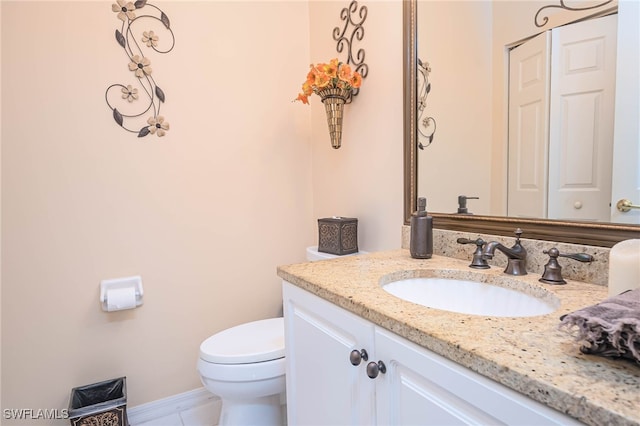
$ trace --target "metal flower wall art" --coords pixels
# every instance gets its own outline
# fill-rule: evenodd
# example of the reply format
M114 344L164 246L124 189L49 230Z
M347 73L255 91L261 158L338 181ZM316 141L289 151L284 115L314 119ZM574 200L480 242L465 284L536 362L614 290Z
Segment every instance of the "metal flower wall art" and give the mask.
M549 16L542 16L541 13L547 9L561 9L574 12L577 11L583 11L596 9L604 6L609 4L613 2L613 0L603 0L597 4L585 5L577 5L571 6L567 4L564 0L560 0L560 5L553 4L547 5L540 8L535 15L534 20L535 25L540 28L545 26L549 21Z
M426 114L426 109L427 97L431 90L431 84L428 79L431 69L428 62L423 62L418 58L418 64L417 68L418 72L418 103L417 107L418 111L418 115L417 128L418 132L417 137L418 148L422 150L430 145L433 141L436 128L436 122L434 118Z
M362 6L359 10L357 1L353 0L348 7L343 8L340 14L341 20L345 22L341 30L339 26L333 29L333 38L337 43L336 47L338 53L342 53L345 47L347 48L347 57L346 64L352 65L362 78L366 78L368 74L368 65L364 63L365 57L365 52L363 48L358 49L355 53L355 42L364 40L364 23L366 19L368 11L367 6ZM359 88L354 88L350 97L348 103L352 102L352 97L358 95ZM350 33L347 29L351 29Z
M165 93L155 81L151 60L148 55L152 53L163 54L169 53L175 45L175 38L170 26L169 18L162 10L145 0L132 2L125 0L117 0L112 6L115 18L121 22L121 27L115 31L115 40L125 53L127 59L123 64L130 72L130 82L113 84L106 89L105 99L117 124L127 131L135 133L140 137L150 135L164 136L170 128L169 123L160 113L161 106L166 100Z

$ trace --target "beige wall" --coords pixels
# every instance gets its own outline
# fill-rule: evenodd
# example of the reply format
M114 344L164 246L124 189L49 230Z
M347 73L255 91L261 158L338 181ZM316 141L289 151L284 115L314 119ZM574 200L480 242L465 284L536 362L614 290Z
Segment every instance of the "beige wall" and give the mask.
M469 201L468 207L474 214L489 214L491 188L487 185L491 172L491 108L492 96L491 77L492 73L491 54L491 3L486 1L429 1L418 2L418 50L420 59L430 63L432 71L429 77L432 89L426 100L426 115L431 116L436 120L437 126L433 143L423 150L417 150L419 166L418 175L418 195L427 197L427 210L436 212L453 213L457 212L457 195L477 196L479 200Z
M168 136L139 138L117 127L103 98L106 86L131 79L125 58L113 35L118 23L108 1L42 2L2 1L2 408L66 408L70 388L126 374L130 407L200 387L195 367L199 343L212 333L242 322L280 314L280 282L275 273L276 265L304 260L304 247L316 243L316 218L337 214L360 218L360 248L374 250L399 247L402 218L402 133L401 2L370 2L364 42L370 73L357 100L348 106L342 149L331 149L321 103L313 98L311 107L292 102L307 72L307 63L327 60L336 55L331 30L338 25L343 2L262 1L250 2L156 2L169 16L177 45L169 55L151 56L154 76L168 98L161 111L171 125ZM100 311L99 280L141 274L145 291L143 307L113 314Z
M312 151L314 218L337 216L358 217L359 242L360 248L369 251L401 247L401 233L398 225L403 223L403 146L402 37L402 0L357 2L359 6L365 5L369 11L364 23L365 31L364 40L353 47L354 51L362 47L365 52L365 61L369 66L369 74L363 82L360 92L353 102L345 107L342 147L337 150L331 148L324 109L318 97L314 95L309 102L313 105L312 124ZM344 25L339 18L340 9L348 6L350 2L324 1L310 2L311 59L313 63L324 62L337 56L336 43L332 37L332 28ZM346 49L340 59L346 59Z
M3 408L64 408L72 387L126 374L130 406L200 387L195 368L199 343L211 333L241 322L280 314L280 282L275 273L276 265L304 260L304 248L313 237L310 158L309 113L292 102L299 74L294 65L308 56L307 4L302 2L238 3L204 2L168 2L159 4L170 18L177 41L174 51L158 59L152 55L153 74L168 98L161 111L171 125L168 136L139 138L117 127L103 98L107 85L129 79L126 60L113 35L118 24L109 2L4 2L2 6L3 55L2 176L3 215L2 360ZM99 280L141 274L145 291L145 303L140 309L106 314L99 306ZM283 18L288 28L272 24Z

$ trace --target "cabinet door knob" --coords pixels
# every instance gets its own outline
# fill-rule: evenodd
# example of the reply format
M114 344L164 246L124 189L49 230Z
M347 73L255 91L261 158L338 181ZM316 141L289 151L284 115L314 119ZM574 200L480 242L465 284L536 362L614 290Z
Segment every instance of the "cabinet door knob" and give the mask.
M378 363L372 362L368 363L366 369L368 378L375 379L378 375L380 373L385 374L386 372L386 368L385 364L381 361L376 362Z
M367 352L364 348L360 351L354 349L350 354L350 361L352 365L357 366L361 363L362 360L367 361L368 359L368 354Z

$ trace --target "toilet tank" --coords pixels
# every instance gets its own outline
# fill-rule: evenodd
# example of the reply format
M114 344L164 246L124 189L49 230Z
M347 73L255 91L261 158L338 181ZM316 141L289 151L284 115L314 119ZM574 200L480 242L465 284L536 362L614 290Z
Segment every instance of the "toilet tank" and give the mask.
M359 251L355 253L350 254L341 256L323 252L319 252L317 246L311 246L306 248L306 257L308 261L314 261L332 259L340 257L351 256L367 253L364 251Z

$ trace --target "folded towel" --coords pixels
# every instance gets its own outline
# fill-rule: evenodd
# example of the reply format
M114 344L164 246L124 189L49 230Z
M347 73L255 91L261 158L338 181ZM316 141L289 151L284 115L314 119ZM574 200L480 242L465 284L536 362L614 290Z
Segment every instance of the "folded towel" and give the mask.
M584 353L616 358L628 358L640 363L640 288L627 291L621 294L607 299L599 303L579 310L561 317L560 328L570 329L575 326L579 329L575 339L585 345L580 349Z

